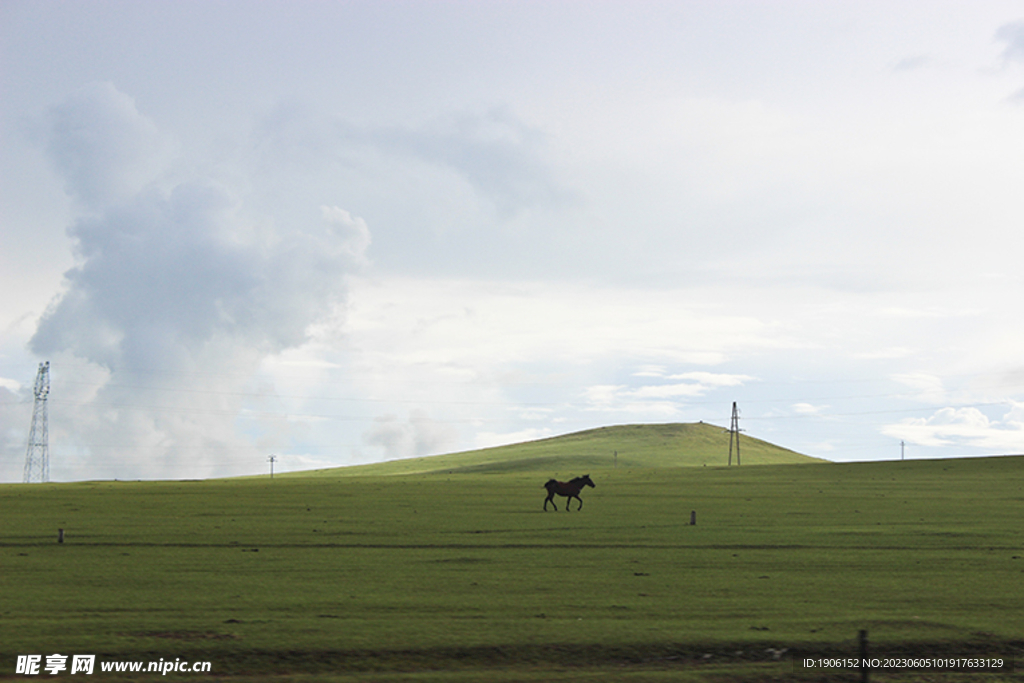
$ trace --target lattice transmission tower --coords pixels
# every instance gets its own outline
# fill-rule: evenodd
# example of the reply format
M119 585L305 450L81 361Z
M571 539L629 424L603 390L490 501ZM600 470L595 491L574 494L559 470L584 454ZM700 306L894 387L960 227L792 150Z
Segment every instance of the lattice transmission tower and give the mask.
M739 418L739 413L737 403L733 401L731 421L729 432L730 436L729 453L729 458L728 463L731 467L732 461L733 444L735 441L736 461L738 467L740 464L740 437Z
M35 400L28 442L24 472L24 483L49 482L48 416L47 401L50 386L49 373L49 362L40 363L34 387Z

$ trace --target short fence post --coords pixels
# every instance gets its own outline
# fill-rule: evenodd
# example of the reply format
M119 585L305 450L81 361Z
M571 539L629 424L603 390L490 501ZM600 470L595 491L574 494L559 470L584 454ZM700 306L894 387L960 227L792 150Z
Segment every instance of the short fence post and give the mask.
M868 643L867 630L859 630L859 665L861 677L861 683L869 683L869 671L870 669L868 659Z
M64 542L64 529L59 527L58 532L58 543L61 544Z
M690 525L696 525L696 511L691 511L690 520Z

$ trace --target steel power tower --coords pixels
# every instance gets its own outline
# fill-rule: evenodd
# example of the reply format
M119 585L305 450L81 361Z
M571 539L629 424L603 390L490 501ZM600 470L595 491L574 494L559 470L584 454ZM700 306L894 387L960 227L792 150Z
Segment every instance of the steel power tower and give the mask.
M50 387L49 372L49 362L40 363L34 387L35 400L28 442L24 472L24 483L49 482L48 422L47 399Z
M730 436L729 451L729 458L728 463L731 467L732 459L733 443L735 440L736 459L738 467L740 464L740 442L739 413L736 402L732 403L732 411L731 422L729 432Z

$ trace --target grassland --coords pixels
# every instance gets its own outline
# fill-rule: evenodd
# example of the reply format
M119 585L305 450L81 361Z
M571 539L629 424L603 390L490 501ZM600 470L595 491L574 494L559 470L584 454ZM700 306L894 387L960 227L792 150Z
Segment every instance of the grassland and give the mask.
M0 676L13 676L17 654L97 654L99 659L211 661L216 678L259 681L625 681L858 680L855 672L794 671L792 657L812 654L853 656L858 629L868 629L873 652L915 655L980 655L1024 658L1024 457L939 461L674 468L589 468L598 488L585 490L582 512L541 512L546 472L446 473L351 477L338 474L187 482L108 482L0 486ZM874 673L871 680L1022 680L1021 674L917 674ZM57 544L57 528L65 529L65 543Z
M574 472L578 474L580 470L614 468L666 468L729 465L729 432L721 427L702 422L693 423L641 424L610 426L521 443L452 454L402 460L370 465L307 472L300 475L355 476L438 473L453 473ZM732 454L733 464L738 459L746 465L788 464L824 462L762 440L743 435L739 455Z

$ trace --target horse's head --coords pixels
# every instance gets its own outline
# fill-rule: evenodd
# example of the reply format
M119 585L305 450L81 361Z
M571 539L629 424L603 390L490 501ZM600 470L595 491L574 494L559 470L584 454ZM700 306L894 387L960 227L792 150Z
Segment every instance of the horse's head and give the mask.
M591 479L589 475L584 475L578 478L578 481L585 485L593 488L595 485Z

